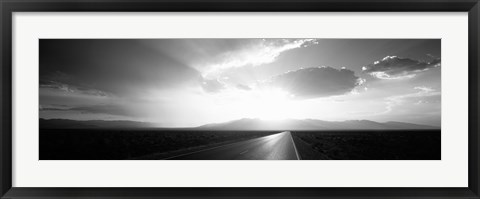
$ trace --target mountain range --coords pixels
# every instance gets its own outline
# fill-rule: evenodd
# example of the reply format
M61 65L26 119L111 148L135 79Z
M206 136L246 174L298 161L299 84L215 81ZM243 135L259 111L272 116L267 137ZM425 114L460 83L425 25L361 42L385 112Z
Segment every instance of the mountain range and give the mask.
M299 119L273 120L266 120L245 118L222 123L208 124L192 128L188 128L194 130L384 130L407 129L439 129L439 127L409 123L392 121L383 123L366 120L329 121L309 119L297 120ZM130 121L107 121L99 120L81 121L62 119L40 119L40 128L48 129L77 128L87 129L90 128L152 128L156 126L154 123L150 123Z
M224 123L209 124L197 127L201 129L222 130L244 130L248 127L248 130L363 130L367 129L371 130L392 129L438 129L438 127L408 123L400 122L394 122L392 121L383 123L366 120L329 121L309 119L299 120L292 119L271 121L256 119L249 119L245 118L245 119L236 120Z
M39 122L39 127L45 129L82 129L105 128L120 128L118 129L125 128L150 128L154 125L151 123L140 122L132 121L116 121L96 120L78 121L80 120L57 119L43 119L41 118Z

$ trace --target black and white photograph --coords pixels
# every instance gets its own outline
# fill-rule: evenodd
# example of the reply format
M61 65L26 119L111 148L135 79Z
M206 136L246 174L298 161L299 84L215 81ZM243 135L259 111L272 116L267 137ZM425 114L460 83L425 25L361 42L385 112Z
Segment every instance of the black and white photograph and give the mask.
M39 160L46 160L262 160L441 160L441 39L406 39L402 38L380 39L274 38L159 38L155 39L39 39Z

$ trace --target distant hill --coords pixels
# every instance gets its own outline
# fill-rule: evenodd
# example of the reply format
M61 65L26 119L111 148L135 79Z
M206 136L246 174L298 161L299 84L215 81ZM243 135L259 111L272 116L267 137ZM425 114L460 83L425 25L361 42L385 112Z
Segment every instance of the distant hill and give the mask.
M169 129L179 129L202 130L383 130L406 129L439 129L439 127L399 122L388 122L382 123L366 120L352 120L335 122L331 121L316 120L312 119L298 120L293 119L273 121L257 119L250 119L246 118L228 122L203 125L195 128L166 128ZM128 121L114 121L94 120L82 121L63 119L40 119L39 125L41 129L75 129L118 128L122 129L129 128L153 128L158 125L151 123Z
M67 129L65 128L73 129L77 129L100 128L148 128L153 126L153 124L149 123L130 121L114 121L94 120L82 121L63 119L40 119L39 123L40 129Z
M272 121L257 119L246 119L248 118L222 123L209 124L198 127L198 129L211 130L368 130L378 130L411 129L439 129L439 127L399 122L388 122L382 123L366 120L361 120L333 121L313 120L315 119L295 120L291 119L285 120Z

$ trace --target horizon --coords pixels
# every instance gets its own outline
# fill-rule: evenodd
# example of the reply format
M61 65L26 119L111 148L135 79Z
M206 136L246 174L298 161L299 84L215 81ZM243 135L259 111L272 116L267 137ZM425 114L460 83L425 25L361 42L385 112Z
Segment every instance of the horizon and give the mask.
M381 122L370 120L354 120L332 121L327 120L309 119L294 119L290 118L282 119L271 119L251 118L240 118L242 119L231 120L223 122L213 123L208 123L197 126L174 127L166 126L148 126L148 128L159 128L176 129L199 128L210 125L226 124L228 123L235 122L243 120L253 120L265 122L277 122L286 121L286 120L290 121L295 120L293 121L312 120L326 122L333 122L331 123L337 122L341 123L341 122L364 121L377 123L381 124L396 123L402 123L406 124L426 126L433 127L440 129L441 129L441 126L435 126L422 124L405 122L397 121L391 121ZM150 122L139 121L129 120L78 120L58 118L52 118L48 119L42 118L38 118L41 120L65 120L83 122L98 122L96 121L103 122L130 122L147 124L154 125L158 125L158 124Z
M126 121L154 123L167 128L186 128L256 117L264 121L295 120L309 119L335 122L340 121L365 120L383 123L390 121L441 127L441 39L316 39L305 38L301 39L40 39L39 119L64 119L82 121L96 120L109 121Z

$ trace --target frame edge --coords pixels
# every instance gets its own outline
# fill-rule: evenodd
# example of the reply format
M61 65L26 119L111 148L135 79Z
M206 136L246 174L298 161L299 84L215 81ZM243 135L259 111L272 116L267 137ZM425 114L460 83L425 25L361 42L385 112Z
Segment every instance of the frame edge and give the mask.
M12 12L18 11L113 11L117 8L127 5L129 1L118 0L114 1L85 1L80 3L76 0L63 2L59 1L18 1L0 0L0 19L1 23L0 30L0 61L2 65L0 69L0 92L2 96L0 100L0 108L2 112L0 116L0 177L0 198L33 197L99 197L134 197L130 194L144 192L136 196L143 198L148 197L164 197L169 198L179 193L185 192L184 188L165 188L161 189L141 188L127 188L123 190L112 188L12 188L12 62ZM469 35L469 93L475 93L469 97L469 160L468 169L469 173L468 188L445 188L445 192L439 189L405 188L372 188L368 191L361 191L355 188L351 189L345 188L348 193L338 197L355 197L351 193L363 194L356 197L393 197L480 198L479 172L480 138L478 114L480 110L478 105L480 80L479 38L480 28L480 6L478 0L464 0L452 7L437 5L427 9L424 5L441 2L445 5L455 4L455 1L429 1L421 0L419 1L403 1L406 3L392 2L403 6L399 8L383 11L408 11L405 5L420 2L421 7L410 10L417 11L432 11L436 10L455 11L468 11ZM161 4L169 3L166 1L142 1L138 3L158 2L153 8L133 6L129 8L119 9L125 11L131 11L145 9L149 11L198 11L214 4L212 11L220 11L222 6L214 5L215 4L223 5L219 1L207 3L207 7L201 6L188 10L180 9L181 5L189 4L199 4L186 0L159 9ZM200 192L198 188L185 188L191 192L176 197L183 198L193 198L197 196L202 198L223 196L228 197L248 197L250 194L241 194L234 196L226 193L227 189L233 193L239 193L238 189L234 188L221 189L223 188L211 189L207 188ZM316 190L301 188L300 189L310 194L309 198L330 197L343 191L335 188L320 188ZM268 191L262 191L256 188L243 188L251 191L253 198L272 197L269 193L274 190L267 188L260 188ZM343 6L353 1L339 1L332 5L331 9L315 7L308 11L335 11L341 3ZM224 3L230 7L241 3L240 10L246 8L245 1ZM364 7L354 6L353 8L336 11L369 11ZM99 3L99 8L88 10L84 6L90 3ZM317 2L325 4L332 1L314 1L301 1L301 7L305 7L305 4ZM260 1L260 9L266 9L265 5L275 3L271 1ZM388 5L380 1L369 1L377 3L377 9ZM404 193L408 190L419 195L414 196ZM378 191L382 193L371 195L372 191ZM286 194L279 197L296 197ZM280 5L279 10L288 9ZM284 4L293 1L280 1ZM35 5L42 5L36 9ZM239 10L231 8L233 12ZM470 10L464 10L467 6ZM400 194L394 196L390 194Z

